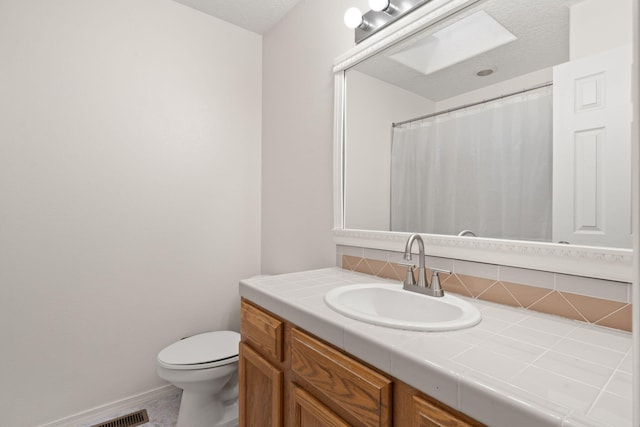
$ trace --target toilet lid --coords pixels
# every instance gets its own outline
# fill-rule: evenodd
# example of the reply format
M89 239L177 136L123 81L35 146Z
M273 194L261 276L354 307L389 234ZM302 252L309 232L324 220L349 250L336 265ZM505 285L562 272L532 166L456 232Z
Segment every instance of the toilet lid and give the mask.
M192 365L209 364L213 362L221 362L227 359L231 362L237 360L240 336L237 332L231 331L216 331L196 335L183 339L161 350L157 357L158 361L163 365Z

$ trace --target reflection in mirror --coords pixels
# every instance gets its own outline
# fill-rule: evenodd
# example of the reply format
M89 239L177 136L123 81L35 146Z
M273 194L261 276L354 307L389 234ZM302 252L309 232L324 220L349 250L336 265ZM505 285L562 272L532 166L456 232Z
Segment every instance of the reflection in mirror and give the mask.
M480 237L625 248L630 247L630 126L631 0L610 1L604 0L487 0L476 4L353 67L346 71L344 228L457 235L466 229Z
M484 237L547 241L551 239L552 159L552 94L549 86L470 107L394 127L391 158L391 231L404 231L417 230L434 234L456 234L467 229Z

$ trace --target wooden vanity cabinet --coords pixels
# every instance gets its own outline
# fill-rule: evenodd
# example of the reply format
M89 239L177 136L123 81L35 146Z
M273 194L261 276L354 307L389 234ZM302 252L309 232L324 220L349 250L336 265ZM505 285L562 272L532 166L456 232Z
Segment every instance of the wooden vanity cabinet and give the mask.
M408 427L483 427L483 425L409 386L374 369L279 318L244 300L241 309L241 333L239 379L239 417L240 427Z
M464 414L451 408L411 387L399 381L394 381L394 427L487 427Z
M473 425L464 421L451 413L440 408L427 400L414 395L413 402L414 405L412 413L413 417L412 426L417 427L470 427Z
M290 361L291 382L304 389L352 426L373 427L391 427L392 387L392 380L357 361L351 357L296 328L291 328Z
M239 420L241 426L264 427L279 427L283 425L283 402L282 398L283 388L283 372L275 367L244 343L240 343L239 373L239 387L242 391L239 396Z
M284 354L283 350L284 322L256 307L242 300L241 305L241 341L239 351L239 422L241 426L254 427L283 427L284 409L283 401L284 383Z
M345 421L329 409L321 402L315 398L309 393L292 383L292 403L291 424L295 427L350 427L350 425Z

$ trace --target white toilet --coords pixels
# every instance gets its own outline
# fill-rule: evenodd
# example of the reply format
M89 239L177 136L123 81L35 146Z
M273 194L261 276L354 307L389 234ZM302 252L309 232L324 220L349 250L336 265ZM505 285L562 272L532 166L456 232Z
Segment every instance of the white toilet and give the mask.
M232 331L216 331L188 337L168 346L159 352L157 359L157 372L160 378L165 379L183 390L182 398L176 427L236 427L238 422L238 380L237 376L240 335Z

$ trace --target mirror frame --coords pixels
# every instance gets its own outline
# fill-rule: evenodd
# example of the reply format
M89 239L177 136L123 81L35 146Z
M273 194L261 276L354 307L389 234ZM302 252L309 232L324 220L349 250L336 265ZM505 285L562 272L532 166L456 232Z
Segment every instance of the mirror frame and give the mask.
M428 234L422 234L427 255L560 273L626 282L632 282L633 249L584 246L539 242ZM346 98L346 70L387 48L398 43L461 10L483 2L485 0L433 0L383 29L336 59L333 70L335 78L334 113L334 221L333 238L335 244L399 252L403 252L406 240L411 233L352 229L345 228L344 213L345 128Z

